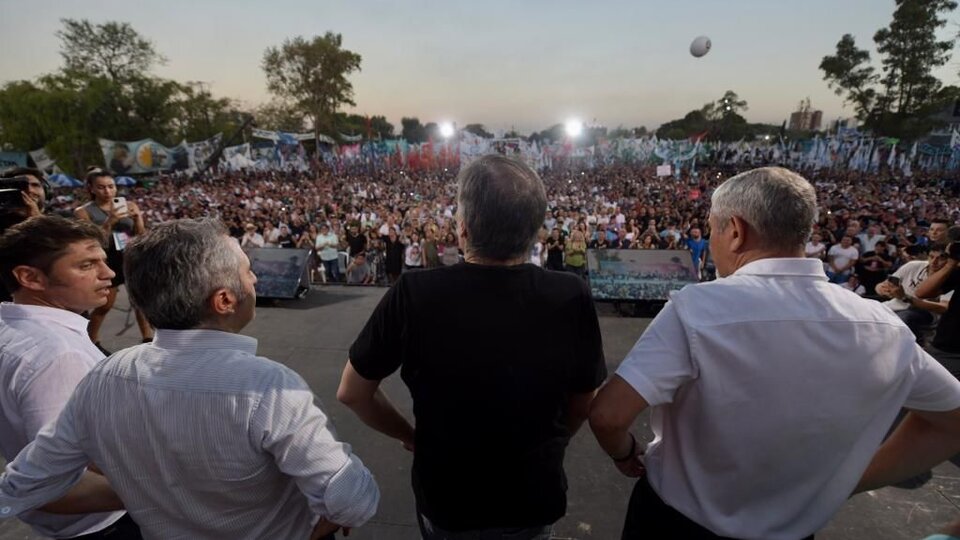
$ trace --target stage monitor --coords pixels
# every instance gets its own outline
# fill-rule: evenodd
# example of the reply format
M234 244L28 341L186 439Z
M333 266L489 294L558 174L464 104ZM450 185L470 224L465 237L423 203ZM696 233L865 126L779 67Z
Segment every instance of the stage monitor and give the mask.
M251 263L251 267L258 279L255 287L258 297L265 298L295 298L300 290L302 284L309 285L309 273L308 265L311 258L311 250L307 249L272 248L256 248L247 251Z
M587 255L590 288L595 301L660 301L667 300L671 291L678 290L689 284L698 283L690 252L678 250L589 249Z

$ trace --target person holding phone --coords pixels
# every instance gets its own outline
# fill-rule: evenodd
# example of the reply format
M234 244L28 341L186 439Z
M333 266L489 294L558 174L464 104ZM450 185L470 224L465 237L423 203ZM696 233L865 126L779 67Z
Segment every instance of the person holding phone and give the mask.
M874 290L878 295L890 299L883 303L896 314L911 330L917 338L918 342L922 344L924 336L929 333L929 328L935 321L935 315L945 314L952 292L931 300L926 300L917 297L916 291L920 284L930 275L940 270L947 263L943 245L935 244L930 247L926 260L912 260L906 263L884 281L877 284Z
M93 222L103 228L108 241L108 265L116 274L112 281L112 285L107 303L91 312L88 333L91 340L108 357L111 353L103 348L100 342L99 332L105 318L115 303L118 287L125 282L123 267L123 250L131 238L145 232L144 219L136 203L117 196L117 188L113 177L109 171L92 166L86 173L86 185L91 201L75 209L74 213L77 218ZM140 311L134 308L137 322L144 342L153 341L153 329Z

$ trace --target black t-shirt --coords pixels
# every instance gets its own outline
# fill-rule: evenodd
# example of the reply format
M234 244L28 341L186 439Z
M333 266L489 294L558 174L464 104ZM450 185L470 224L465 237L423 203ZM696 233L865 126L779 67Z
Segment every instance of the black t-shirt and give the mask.
M960 353L960 301L957 297L955 292L948 305L947 311L940 318L936 332L932 341L933 346L946 352ZM941 293L946 293L960 288L960 268L955 268L941 289Z
M404 274L384 297L349 351L352 365L363 378L380 381L398 369L413 398L416 427L413 485L419 511L442 529L457 531L497 527L530 527L553 523L566 513L566 480L561 462L570 437L564 421L570 395L594 391L607 376L596 312L587 285L576 275L544 270L531 264L504 267L463 264Z
M350 258L366 250L367 242L367 237L361 234L355 236L348 232L346 235Z

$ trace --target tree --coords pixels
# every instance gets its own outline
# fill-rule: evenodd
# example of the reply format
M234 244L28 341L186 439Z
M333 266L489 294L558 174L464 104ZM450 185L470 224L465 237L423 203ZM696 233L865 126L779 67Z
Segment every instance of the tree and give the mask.
M413 144L425 142L427 139L427 134L424 126L420 122L418 118L409 118L405 117L401 119L402 132L401 130L401 137L408 142Z
M334 127L334 113L343 105L353 105L353 88L347 77L360 69L361 55L342 48L342 35L328 32L323 36L317 36L310 40L301 37L285 40L281 47L270 47L265 51L262 66L266 76L269 90L279 98L287 100L312 122L315 136Z
M729 90L713 105L713 120L722 120L739 116L741 112L748 110L748 105L745 100L741 100L737 94L733 90Z
M61 19L64 27L55 34L61 41L61 54L67 71L105 77L117 83L124 82L148 72L155 64L162 64L166 60L154 48L152 43L141 36L128 23L108 22L101 24L93 24L87 20Z
M956 10L957 2L950 0L896 0L896 8L890 25L877 31L873 38L881 58L882 75L870 63L870 53L857 47L854 38L848 34L843 36L836 46L836 54L822 58L820 68L829 86L849 104L854 106L857 116L866 127L880 134L910 139L923 134L933 126L933 121L928 118L944 105L940 91L943 84L931 74L935 68L945 65L949 60L954 40L938 40L936 34L948 21L942 16Z
M263 129L274 131L281 131L297 133L303 131L305 118L301 111L294 106L279 99L275 99L267 103L260 105L254 112L254 116L257 126Z
M463 130L480 137L487 138L493 138L495 135L485 130L484 124L474 123L471 124L467 124L463 129Z

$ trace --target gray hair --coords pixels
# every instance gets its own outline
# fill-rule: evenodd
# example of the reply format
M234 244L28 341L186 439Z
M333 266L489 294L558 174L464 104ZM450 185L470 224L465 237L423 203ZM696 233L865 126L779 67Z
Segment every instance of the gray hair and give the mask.
M775 167L765 167L751 170L730 178L715 190L712 196L711 213L721 228L725 228L731 216L738 216L747 222L758 233L762 246L768 249L788 249L803 245L810 237L813 223L817 220L817 202L815 189L808 181L798 174L783 168Z
M528 254L543 223L547 204L543 183L535 171L522 162L500 155L488 155L480 158L461 170L458 176L458 215L467 232L467 250L483 258L495 261L508 261Z
M159 224L145 234L134 239L125 249L124 270L131 301L154 327L165 329L189 329L198 327L208 316L207 301L216 290L223 288L230 290L242 301L245 296L241 282L239 257L230 247L229 242L233 242L223 224L213 219L192 220L182 219Z

